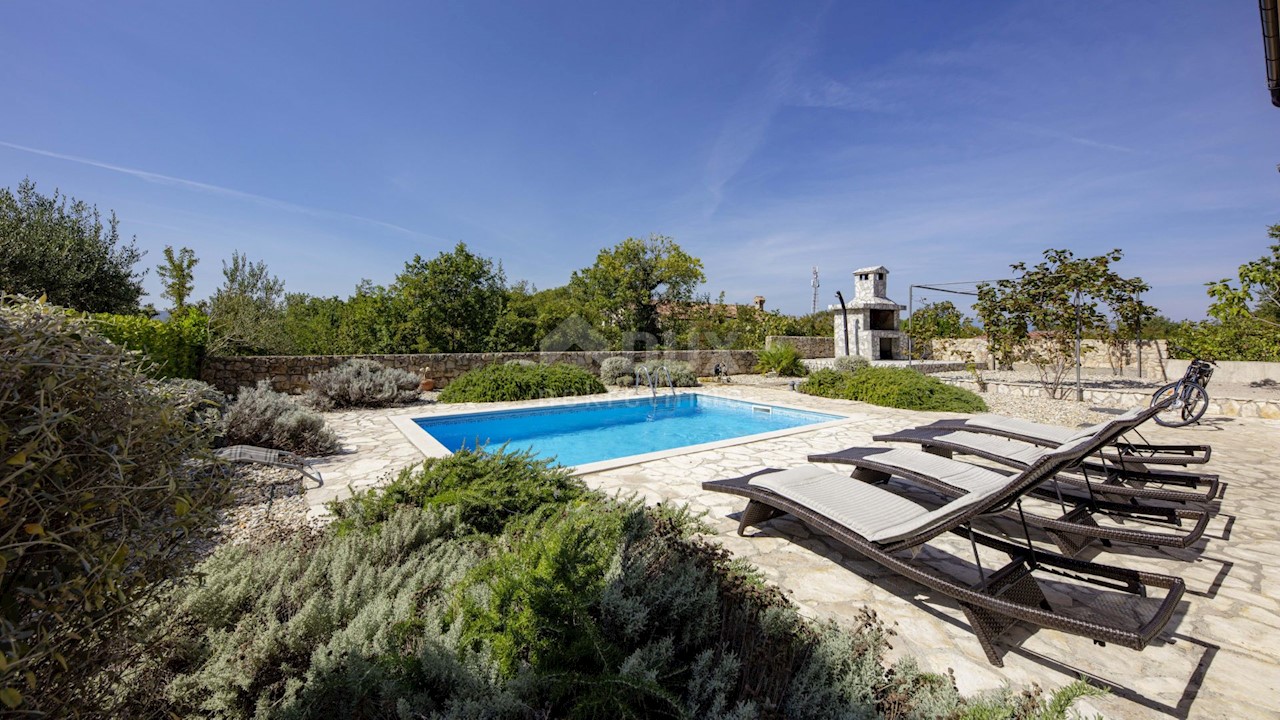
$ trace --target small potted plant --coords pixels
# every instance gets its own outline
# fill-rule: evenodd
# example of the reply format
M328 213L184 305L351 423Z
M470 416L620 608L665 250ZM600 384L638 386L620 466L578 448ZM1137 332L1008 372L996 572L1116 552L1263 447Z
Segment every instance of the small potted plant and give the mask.
M422 375L422 379L420 383L420 390L425 391L430 391L434 389L434 380L429 376L430 370L430 366L425 366L421 368L420 374Z

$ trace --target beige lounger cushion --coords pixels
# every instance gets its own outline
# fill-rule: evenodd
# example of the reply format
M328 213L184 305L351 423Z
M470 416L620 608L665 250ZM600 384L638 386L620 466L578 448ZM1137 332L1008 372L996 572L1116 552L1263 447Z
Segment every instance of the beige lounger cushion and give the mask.
M1084 437L1092 436L1111 422L1123 422L1137 416L1146 409L1139 406L1105 422L1082 428L1070 428L1044 424L1017 418L988 414L974 416L965 421L965 425L1019 434L1059 444Z
M962 483L980 487L932 511L891 491L852 479L847 474L814 465L805 465L753 478L749 484L767 489L814 511L874 542L886 543L913 536L955 515L997 491L1009 482L1009 478L966 464L918 452L896 449L875 455L876 460L890 462L898 460L905 464L926 463L945 468L955 465L960 474L942 480L960 487ZM982 471L994 477L983 482L978 476Z
M1030 465L1054 449L1017 440L985 434L962 431L957 431L938 435L935 439L940 442L944 442L976 451L989 453L1007 458L1013 462Z

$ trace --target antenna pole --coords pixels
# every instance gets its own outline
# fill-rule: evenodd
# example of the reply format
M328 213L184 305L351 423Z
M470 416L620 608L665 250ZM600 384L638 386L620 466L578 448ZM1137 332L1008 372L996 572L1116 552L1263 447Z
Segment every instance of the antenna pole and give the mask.
M819 281L818 268L815 266L812 267L812 279L811 283L812 289L812 313L816 313L818 308L819 288Z

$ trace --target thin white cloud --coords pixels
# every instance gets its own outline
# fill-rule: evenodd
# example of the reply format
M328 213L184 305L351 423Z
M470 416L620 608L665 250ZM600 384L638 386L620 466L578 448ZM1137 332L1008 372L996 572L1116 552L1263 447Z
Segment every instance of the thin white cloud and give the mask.
M1021 122L1002 120L997 120L996 124L1025 134L1070 142L1089 147L1108 150L1130 154L1137 154L1142 152L1130 147L1103 142L1080 136L1056 131L1048 128L1036 126Z
M248 201L260 205L319 218L352 220L386 229L417 238L439 239L426 234L383 221L358 215L310 207L234 189L103 162L87 158L30 147L0 140L0 146L28 153L75 163L128 175L151 183L194 190L198 192Z
M710 152L705 171L706 187L710 194L710 203L704 214L708 218L715 213L723 200L724 188L741 170L763 142L768 128L777 112L795 93L793 88L794 78L802 63L812 55L822 17L826 11L824 7L813 20L799 27L761 66L759 89L743 96L731 108L726 121Z

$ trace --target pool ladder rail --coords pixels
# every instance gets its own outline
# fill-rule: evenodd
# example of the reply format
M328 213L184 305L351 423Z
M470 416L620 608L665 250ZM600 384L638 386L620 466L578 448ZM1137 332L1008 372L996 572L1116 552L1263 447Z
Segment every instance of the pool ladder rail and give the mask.
M674 385L668 368L664 364L652 370L643 365L635 367L635 385L639 390L641 377L645 378L647 384L651 391L653 397L656 399L656 382L660 377L660 373L665 373L667 382L671 395L675 395Z

